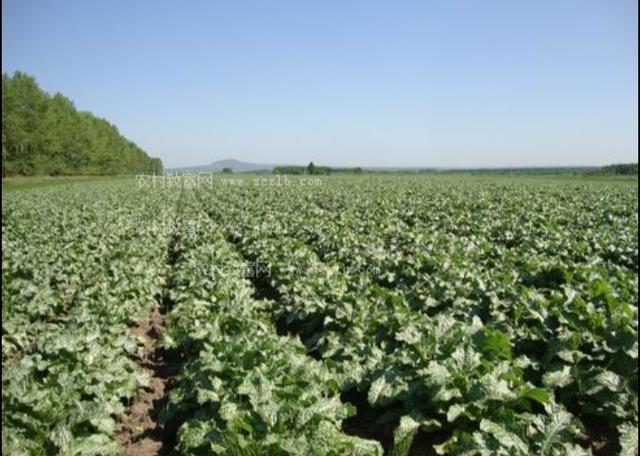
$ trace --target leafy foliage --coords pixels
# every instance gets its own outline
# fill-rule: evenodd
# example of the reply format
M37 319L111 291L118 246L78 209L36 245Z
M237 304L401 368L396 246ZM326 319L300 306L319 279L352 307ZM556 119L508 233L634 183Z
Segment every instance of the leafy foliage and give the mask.
M145 320L164 284L165 258L170 226L162 221L172 210L172 195L151 195L143 199L126 183L87 184L74 187L22 191L3 198L3 403L3 454L120 454L120 449L113 439L118 417L125 413L127 400L135 395L149 380L132 359L141 352L141 341L132 335L129 327L134 321ZM153 225L141 224L150 220L155 221Z
M159 158L150 158L143 150L120 134L115 126L87 112L78 112L72 102L60 93L51 96L42 90L33 78L17 71L13 76L2 74L2 175L106 175L162 172L162 164Z
M202 195L204 208L223 226L246 258L271 265L270 285L282 296L270 311L300 336L309 351L320 355L345 387L366 391L370 404L382 410L400 403L405 415L395 433L399 454L406 450L416 430L450 436L437 450L443 454L586 454L583 421L599 420L603 427L637 423L637 204L633 186L575 181L416 179L394 177L363 180L349 179L327 181L330 185L296 193L289 188L239 188Z
M345 393L357 391L375 416L370 425L389 427L395 456L411 454L425 442L432 455L589 455L605 445L612 454L637 454L638 380L637 184L628 182L588 182L581 180L362 176L324 178L322 186L280 186L225 186L216 181L214 188L142 190L125 181L16 192L3 198L3 448L9 454L118 454L113 437L126 403L147 381L132 360L143 342L130 335L129 324L146 318L165 287L172 303L161 342L181 354L181 369L171 383L163 419L179 423L176 450L181 454L382 455L382 449L373 432L352 436L346 423L359 412ZM168 272L167 243L172 232L176 253Z
M290 454L294 455L325 454L341 455L382 454L379 444L341 433L340 424L355 411L340 401L339 383L321 363L308 358L304 346L296 339L278 336L261 302L252 299L252 285L239 274L244 268L243 260L213 224L208 231L179 229L178 245L182 254L175 270L173 298L176 304L170 315L167 331L164 335L165 343L189 354L186 365L170 395L167 420L176 415L185 415L189 417L179 430L179 448L183 454L234 454ZM196 204L192 210L185 209L184 216L196 226L209 226Z

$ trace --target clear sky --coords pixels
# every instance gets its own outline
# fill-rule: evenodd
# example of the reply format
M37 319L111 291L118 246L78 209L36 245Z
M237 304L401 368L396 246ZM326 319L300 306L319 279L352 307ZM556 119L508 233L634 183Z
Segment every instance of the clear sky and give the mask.
M117 125L122 133L169 166L198 165L229 158L268 163L391 166L506 166L600 164L636 161L638 144L637 2L628 0L348 1L262 0L192 1L2 0L2 72L24 71L35 76L45 91L65 93L81 110L89 110Z

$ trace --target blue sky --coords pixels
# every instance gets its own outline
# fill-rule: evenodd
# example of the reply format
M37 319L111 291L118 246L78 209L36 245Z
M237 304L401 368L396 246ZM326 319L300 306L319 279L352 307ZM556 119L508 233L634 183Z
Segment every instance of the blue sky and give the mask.
M169 166L196 165L227 158L267 163L392 166L508 166L598 164L638 161L637 2L625 0L421 1L191 1L3 0L2 72L21 70L34 75L45 90L67 94L79 109L89 110L117 125L122 133Z

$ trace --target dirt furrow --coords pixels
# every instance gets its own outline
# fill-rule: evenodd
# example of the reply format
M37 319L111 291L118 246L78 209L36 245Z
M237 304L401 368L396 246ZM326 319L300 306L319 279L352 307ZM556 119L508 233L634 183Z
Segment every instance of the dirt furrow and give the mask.
M123 446L123 456L161 456L175 454L176 434L179 423L171 421L165 422L162 418L162 412L165 407L172 379L178 371L183 362L181 354L175 350L167 349L160 345L160 336L164 332L166 316L173 306L170 296L173 269L177 261L176 234L174 229L169 242L167 256L167 273L164 288L148 320L143 322L139 322L131 329L134 335L142 338L145 342L143 355L136 359L139 369L149 375L150 379L149 383L129 404L127 413L121 424L115 439Z

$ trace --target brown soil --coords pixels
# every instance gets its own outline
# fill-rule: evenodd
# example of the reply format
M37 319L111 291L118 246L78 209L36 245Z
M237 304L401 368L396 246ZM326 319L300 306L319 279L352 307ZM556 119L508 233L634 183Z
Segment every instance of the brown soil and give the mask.
M138 323L132 329L132 334L144 338L145 349L143 356L137 360L141 370L148 372L151 378L148 385L130 402L126 417L122 421L115 439L123 446L123 456L149 456L166 454L171 448L165 448L165 438L162 425L158 418L158 413L165 402L165 392L169 377L163 352L158 346L158 336L163 332L165 317L156 306L148 321Z
M26 350L24 351L18 351L11 354L6 357L3 357L2 364L2 368L8 367L20 361L24 356L26 352Z

